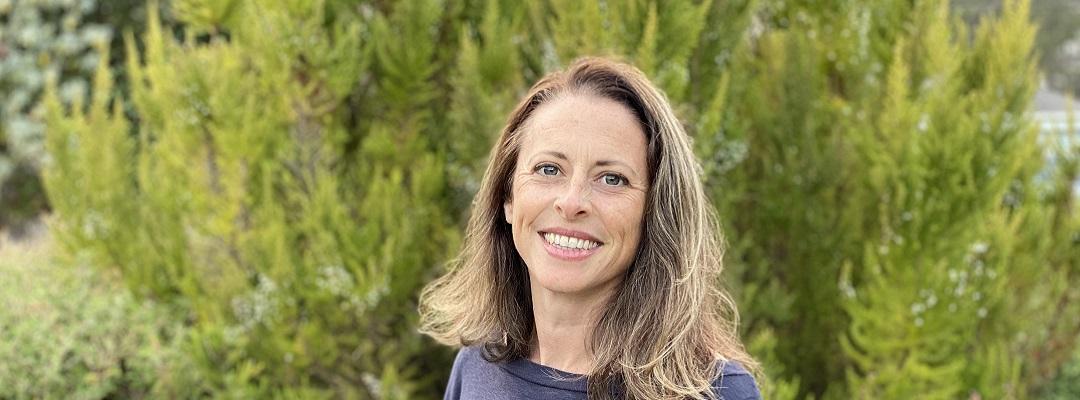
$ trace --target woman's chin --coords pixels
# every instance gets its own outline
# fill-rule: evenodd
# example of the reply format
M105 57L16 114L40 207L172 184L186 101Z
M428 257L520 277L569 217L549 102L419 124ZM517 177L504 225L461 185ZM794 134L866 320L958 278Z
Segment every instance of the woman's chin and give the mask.
M535 295L537 290L554 294L578 296L596 292L605 287L612 285L615 279L601 279L588 273L589 271L579 266L575 268L562 263L546 263L536 268L530 268L530 284Z
M530 267L529 271L531 288L534 292L539 289L544 291L562 294L572 294L580 292L584 290L589 286L581 268L575 268L564 265L552 265L557 263L541 263L536 267Z

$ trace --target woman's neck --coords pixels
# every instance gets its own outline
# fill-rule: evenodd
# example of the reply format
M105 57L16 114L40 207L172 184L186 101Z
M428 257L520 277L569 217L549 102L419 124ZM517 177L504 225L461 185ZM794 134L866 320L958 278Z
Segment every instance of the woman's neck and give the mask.
M539 364L566 372L585 374L591 371L595 363L595 357L588 345L599 317L610 297L611 291L607 290L588 295L571 295L549 291L532 283L533 314L535 326L529 359Z

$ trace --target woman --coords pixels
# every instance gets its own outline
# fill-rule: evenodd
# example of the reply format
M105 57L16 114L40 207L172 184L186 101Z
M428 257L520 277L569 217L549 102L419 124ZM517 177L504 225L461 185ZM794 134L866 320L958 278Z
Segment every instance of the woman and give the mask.
M514 110L493 151L468 224L464 247L448 273L426 287L420 298L422 332L447 345L462 346L453 367L445 399L533 398L562 399L760 398L753 376L747 370L757 367L736 337L737 311L731 299L718 287L722 252L718 225L702 186L689 140L664 96L634 67L602 59L588 58L542 78Z

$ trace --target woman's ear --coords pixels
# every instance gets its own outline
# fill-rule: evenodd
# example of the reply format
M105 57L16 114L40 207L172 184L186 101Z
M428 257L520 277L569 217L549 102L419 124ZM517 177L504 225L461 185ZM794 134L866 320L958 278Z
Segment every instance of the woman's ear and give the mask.
M512 204L510 200L504 202L503 206L504 210L504 216L505 220L507 223L512 225Z

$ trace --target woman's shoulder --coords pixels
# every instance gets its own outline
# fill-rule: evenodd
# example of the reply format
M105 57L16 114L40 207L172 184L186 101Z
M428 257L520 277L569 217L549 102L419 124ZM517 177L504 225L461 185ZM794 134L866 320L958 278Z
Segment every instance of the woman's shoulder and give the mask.
M719 399L724 400L758 400L762 398L756 382L752 374L745 369L741 364L735 361L728 360L721 363L721 374L713 383L713 388Z
M444 400L449 399L453 400L473 398L478 390L483 390L484 386L483 382L490 380L491 369L489 364L484 361L478 348L473 346L464 346L459 349L454 361L444 394Z
M454 362L454 367L458 369L464 368L468 368L484 364L479 364L484 360L481 353L481 349L477 346L473 345L474 346L463 346L459 349Z

